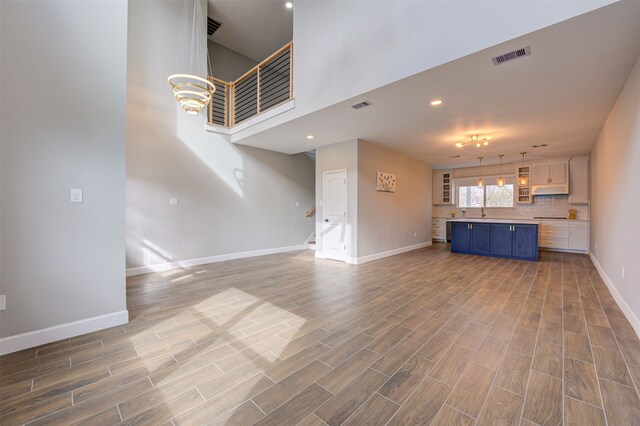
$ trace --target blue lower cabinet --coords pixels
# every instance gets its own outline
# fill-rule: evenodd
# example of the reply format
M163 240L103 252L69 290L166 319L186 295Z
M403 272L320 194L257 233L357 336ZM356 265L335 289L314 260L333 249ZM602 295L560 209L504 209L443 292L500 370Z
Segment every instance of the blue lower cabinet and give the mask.
M471 226L471 253L481 255L487 255L491 254L491 249L490 245L491 237L491 230L492 224L480 223L472 223Z
M513 225L507 224L491 224L491 254L497 256L512 257L512 244L513 237L512 230Z
M538 226L533 224L522 224L451 222L451 251L455 253L465 253L533 261L538 261Z
M519 224L514 226L513 248L512 255L514 258L526 260L537 261L538 259L538 226L529 224Z
M470 223L454 222L451 225L451 248L452 252L461 253L470 253L471 235Z

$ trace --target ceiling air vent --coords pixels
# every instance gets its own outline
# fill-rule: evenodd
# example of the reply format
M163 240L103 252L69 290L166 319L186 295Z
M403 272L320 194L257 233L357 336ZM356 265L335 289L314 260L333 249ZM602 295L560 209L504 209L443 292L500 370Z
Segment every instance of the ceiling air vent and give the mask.
M369 101L365 100L365 101L352 105L351 107L355 109L360 109L371 105L373 104Z
M207 19L207 36L211 36L221 27L223 23L220 21L216 19L209 17Z
M498 65L511 60L516 59L520 57L527 56L531 54L530 46L527 46L520 49L501 55L492 58L493 65Z

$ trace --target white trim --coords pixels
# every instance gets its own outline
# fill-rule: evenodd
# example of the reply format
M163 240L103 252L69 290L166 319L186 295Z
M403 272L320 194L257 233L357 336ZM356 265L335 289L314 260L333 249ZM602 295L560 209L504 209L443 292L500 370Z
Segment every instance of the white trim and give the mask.
M127 268L126 273L126 277L149 273L158 272L162 272L174 269L183 268L224 261L280 253L307 249L306 244L299 245L264 249L226 254L186 260L180 261L163 263L131 268Z
M620 294L612 281L608 276L591 251L589 251L589 256L601 277L609 289L610 292L632 326L638 336L640 337L640 321L636 315Z
M348 168L341 168L322 171L322 196L323 204L326 200L326 188L325 181L326 175L333 173L345 173L345 192L346 200L345 223L345 229L348 229L349 219L349 201L348 178ZM351 241L352 235L350 231L346 231L344 245L345 243L344 256L329 257L325 252L323 258L350 263L352 263L349 259L353 259L346 254L350 253L352 248ZM324 238L325 238L324 225L326 208L325 210L324 205L322 210L323 214L321 218L321 227L323 242L323 250L325 250L326 246Z
M204 127L205 131L233 136L235 134L262 122L295 108L295 99L291 99L288 101L273 107L261 113L230 128L213 124L205 123ZM233 138L232 138L232 142L236 142Z
M0 338L0 355L4 355L25 349L68 338L77 336L128 323L128 310L124 310L116 312L85 319L16 335Z
M538 246L540 250L556 252L572 253L581 254L589 254L589 250L582 250L562 249L558 248L542 247Z
M426 242L417 244L387 251L374 254L366 256L355 258L351 257L347 257L346 263L357 264L361 264L384 258L411 251L427 247L432 245L432 241L428 241Z

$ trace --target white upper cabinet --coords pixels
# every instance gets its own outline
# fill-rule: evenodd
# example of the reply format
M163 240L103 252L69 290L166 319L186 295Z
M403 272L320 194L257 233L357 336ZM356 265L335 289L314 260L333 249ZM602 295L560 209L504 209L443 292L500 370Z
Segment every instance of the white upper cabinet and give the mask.
M569 194L569 180L568 171L569 169L567 161L554 161L554 162L531 164L531 183L533 195L544 195Z
M566 162L559 162L555 163L532 164L532 180L533 186L560 185L567 183L567 172L568 166Z
M453 204L454 202L452 171L447 170L438 170L433 172L432 179L433 190L432 195L433 204Z
M548 165L538 164L533 164L531 172L531 186L540 185L546 185L548 180L549 174L549 169Z
M569 203L574 204L589 204L589 156L581 156L579 157L575 157L570 160L570 188Z
M567 174L568 164L564 162L562 163L551 163L549 166L550 181L548 182L551 184L565 184L568 179L568 172Z
M442 171L434 171L432 177L432 204L442 204Z

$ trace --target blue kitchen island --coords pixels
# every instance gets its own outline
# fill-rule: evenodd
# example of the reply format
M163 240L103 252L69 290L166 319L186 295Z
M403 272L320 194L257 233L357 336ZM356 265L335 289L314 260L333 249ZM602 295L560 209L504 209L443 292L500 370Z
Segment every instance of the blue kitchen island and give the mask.
M494 219L450 219L451 227L451 252L531 261L538 261L538 241L539 223L535 221Z

